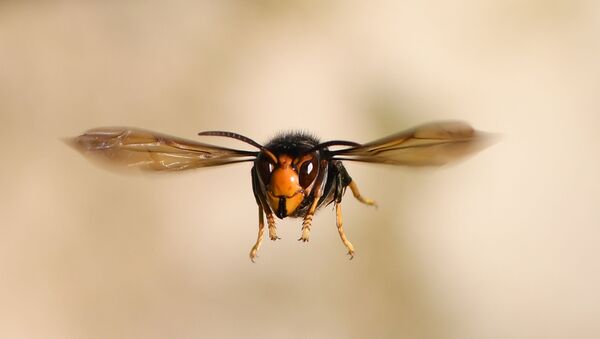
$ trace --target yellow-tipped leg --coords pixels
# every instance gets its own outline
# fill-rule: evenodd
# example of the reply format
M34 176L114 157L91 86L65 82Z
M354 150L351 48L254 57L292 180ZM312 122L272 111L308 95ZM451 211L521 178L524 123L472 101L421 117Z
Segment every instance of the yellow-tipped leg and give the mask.
M307 215L304 220L303 223L301 231L301 237L297 240L305 242L309 241L310 231L313 215Z
M377 205L375 201L371 199L365 197L361 195L359 190L355 182L351 181L349 185L354 197L362 203L372 206L376 207L377 209Z
M301 237L297 240L300 241L306 242L309 240L310 230L310 229L315 212L318 205L318 203L320 196L315 196L315 197L311 206L309 210L304 218L302 227L301 232L302 230Z
M344 245L348 250L348 255L350 256L350 260L353 259L354 255L354 248L352 244L346 237L345 233L343 229L343 222L342 217L341 204L336 202L335 204L336 210L336 223L340 237Z
M255 259L258 251L262 242L264 231L264 223L263 210L261 206L259 206L259 217L258 234L256 242L252 248L249 255L252 262L255 262Z
M274 216L271 212L267 212L267 224L268 222L269 235L270 239L274 241L280 239L277 235L276 223L275 222Z

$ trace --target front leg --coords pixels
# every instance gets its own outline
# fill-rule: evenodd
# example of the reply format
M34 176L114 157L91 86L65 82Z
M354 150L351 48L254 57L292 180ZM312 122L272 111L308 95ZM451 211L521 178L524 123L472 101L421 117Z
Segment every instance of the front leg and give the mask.
M275 240L280 239L277 235L276 226L274 216L265 198L265 192L262 185L260 184L256 170L256 167L253 167L251 171L253 193L257 204L259 205L259 209L263 210L267 215L267 223L269 231L269 236L271 240ZM262 223L263 216L261 216L260 218Z
M272 212L268 211L267 214L267 220L269 232L269 236L271 240L276 241L274 240L281 239L277 235L276 225L274 215Z
M302 227L301 232L302 230L301 237L297 240L300 241L307 242L309 239L310 229L314 215L319 205L319 201L323 193L324 187L322 187L323 182L327 176L328 166L328 161L322 159L319 168L319 173L313 185L313 193L312 191L313 200L307 213L304 218Z
M302 230L301 237L297 240L300 241L306 242L309 240L310 230L310 229L314 215L318 205L319 199L319 197L315 197L311 205L309 210L304 218L302 227L301 232Z

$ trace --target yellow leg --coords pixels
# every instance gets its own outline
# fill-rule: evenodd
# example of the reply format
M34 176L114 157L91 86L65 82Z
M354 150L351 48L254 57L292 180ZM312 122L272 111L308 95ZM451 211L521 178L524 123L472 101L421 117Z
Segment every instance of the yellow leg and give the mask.
M372 206L378 207L375 201L371 199L365 197L361 195L359 190L355 182L351 181L349 185L354 197L362 203Z
M259 206L259 217L258 234L256 242L252 248L249 255L252 262L255 262L255 259L258 251L262 242L264 231L264 221L263 210L261 206Z
M335 204L336 210L336 223L340 237L344 245L348 250L348 255L350 256L350 260L353 259L354 255L354 248L352 244L346 237L345 233L343 229L343 222L342 217L341 204L336 202Z
M311 206L304 219L302 227L302 232L301 237L297 240L300 241L306 242L309 240L310 230L310 229L314 215L318 205L318 202L320 198L320 196L315 196L315 197Z
M272 213L268 211L267 214L267 220L269 232L269 236L271 240L276 241L274 240L281 239L277 235L276 225L273 213Z

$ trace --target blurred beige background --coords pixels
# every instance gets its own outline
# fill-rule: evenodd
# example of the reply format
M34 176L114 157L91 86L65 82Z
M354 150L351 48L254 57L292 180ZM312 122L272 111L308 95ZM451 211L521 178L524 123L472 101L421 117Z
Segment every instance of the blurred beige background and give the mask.
M474 338L598 338L600 334L599 194L600 152L600 4L596 1L389 1L273 1L62 1L0 1L0 139L3 146L0 188L0 338ZM346 165L364 194L379 201L379 210L364 207L348 195L344 204L345 228L358 253L350 263L337 234L334 213L328 208L316 215L310 244L298 244L300 221L279 221L280 242L265 242L256 265L246 256L256 237L256 209L250 186L249 163L169 175L132 176L116 174L96 167L59 141L95 126L132 125L194 139L199 130L233 130L263 142L279 131L302 128L327 139L348 139L365 142L426 121L451 118L467 120L480 129L504 134L501 142L463 163L438 170L415 170L353 163ZM233 147L240 143L210 139Z

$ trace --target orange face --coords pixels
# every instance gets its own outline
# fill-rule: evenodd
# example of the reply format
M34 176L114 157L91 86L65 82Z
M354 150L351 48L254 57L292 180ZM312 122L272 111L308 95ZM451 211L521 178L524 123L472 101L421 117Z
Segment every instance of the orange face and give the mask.
M277 157L277 165L264 159L259 169L259 173L263 181L266 185L267 201L272 210L280 219L293 214L308 194L307 190L311 185L315 179L318 171L318 162L315 154L309 154L296 158L284 154Z

